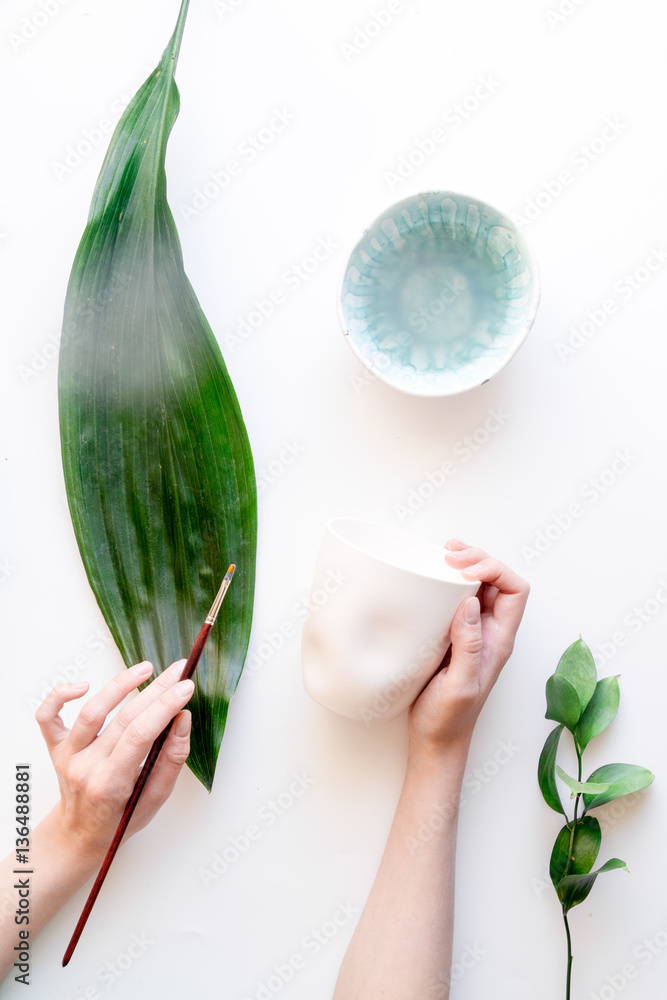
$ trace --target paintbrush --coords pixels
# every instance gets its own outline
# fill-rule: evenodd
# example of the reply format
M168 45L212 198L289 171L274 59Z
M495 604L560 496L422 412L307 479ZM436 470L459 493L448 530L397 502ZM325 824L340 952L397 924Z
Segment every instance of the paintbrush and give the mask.
M112 841L84 907L62 961L63 968L68 964L90 915L93 907L146 783L167 738L173 723L172 719L154 742L142 768L126 806ZM228 569L209 613L194 644L184 667L180 680L186 680L192 677L235 571L236 565L232 564Z

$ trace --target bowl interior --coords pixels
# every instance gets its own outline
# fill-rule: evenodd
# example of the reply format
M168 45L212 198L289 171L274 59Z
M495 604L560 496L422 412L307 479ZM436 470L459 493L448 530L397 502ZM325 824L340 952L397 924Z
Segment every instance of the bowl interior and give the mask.
M449 192L432 192L413 196L391 207L373 223L353 250L344 273L339 302L342 325L353 351L377 376L400 389L420 395L445 395L463 391L487 380L503 366L520 346L532 325L539 298L539 282L536 265L522 237L508 218L479 200Z

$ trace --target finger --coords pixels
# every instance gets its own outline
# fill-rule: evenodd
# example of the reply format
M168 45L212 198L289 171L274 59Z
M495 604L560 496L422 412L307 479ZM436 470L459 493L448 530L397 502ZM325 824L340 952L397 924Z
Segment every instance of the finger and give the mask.
M482 561L488 557L487 553L480 548L468 546L460 550L446 553L446 559L449 564L459 568L467 567Z
M153 669L150 663L142 662L117 675L84 705L72 727L68 740L68 749L75 754L92 743L102 728L107 716L128 694L149 677Z
M445 544L445 548L452 551L460 550L465 549L470 547L466 543L458 539L449 539Z
M99 736L99 750L109 755L125 730L143 711L167 690L172 687L180 680L186 660L181 659L162 672L142 691L119 711Z
M476 694L479 684L479 675L483 642L480 609L480 603L477 597L469 597L459 605L451 626L452 655L447 674L449 684L453 682Z
M129 774L135 772L148 753L154 741L168 724L190 699L194 690L194 684L191 679L179 682L168 690L142 712L127 728L118 741L108 759L109 766L118 770L119 774Z
M509 631L516 632L524 611L530 588L528 583L503 563L496 559L488 557L479 562L462 570L462 575L472 580L478 580L496 588L498 592L494 598L493 611L494 618L501 617L503 625Z
M50 752L67 738L70 731L64 724L59 714L65 703L80 697L86 692L89 686L87 681L64 684L53 688L43 701L36 711L35 717L47 746Z
M143 813L151 817L171 794L178 776L190 752L191 713L186 710L178 713L175 717L171 730L147 783L141 798Z
M491 586L493 585L484 584L480 598L483 613L493 613L493 610L496 598L499 592L497 587Z

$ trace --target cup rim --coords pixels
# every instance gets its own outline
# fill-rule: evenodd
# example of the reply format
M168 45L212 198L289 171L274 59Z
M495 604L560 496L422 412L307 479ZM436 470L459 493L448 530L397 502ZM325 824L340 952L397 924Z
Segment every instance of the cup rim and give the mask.
M344 515L338 515L328 519L326 523L326 530L350 548L377 562L418 578L463 588L480 585L481 581L461 579L447 579L406 567L398 562L379 555L365 547L351 541L337 530L334 526L337 522L348 522L367 525L384 531L414 539L435 549L439 549L438 544L421 536L398 528L365 518L361 518ZM460 571L444 562L444 556L448 551L442 546L443 566L451 573L460 575Z
M518 228L509 215L479 197L442 188L434 188L415 192L389 205L374 217L369 226L362 227L362 235L347 241L347 248L339 273L336 296L336 308L339 325L344 338L355 357L371 375L397 391L419 398L446 398L460 395L480 387L494 377L509 364L526 340L534 324L541 299L541 276L538 262L534 251L524 232ZM420 390L414 387L409 388L385 377L383 371L373 366L360 350L349 331L343 313L342 296L345 277L353 253L383 216L407 203L413 203L416 199L434 194L466 199L483 204L498 214L521 238L533 272L535 288L534 304L524 323L521 334L513 345L500 359L486 379L449 391L431 391L427 388Z

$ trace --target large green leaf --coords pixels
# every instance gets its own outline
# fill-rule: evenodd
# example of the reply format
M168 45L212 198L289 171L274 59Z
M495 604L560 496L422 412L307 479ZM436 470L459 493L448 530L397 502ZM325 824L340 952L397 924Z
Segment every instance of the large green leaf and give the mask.
M556 781L555 770L555 763L561 734L564 726L559 725L548 735L539 759L538 768L538 782L545 802L555 811L561 813L567 818L566 814L561 801Z
M186 276L176 226L166 198L165 154L168 137L179 109L179 95L173 76L188 6L183 0L176 29L159 63L128 106L114 134L96 186L87 224L74 261L67 293L59 369L60 429L66 488L77 541L92 589L127 665L146 658L159 670L188 654L230 561L238 564L235 578L196 673L190 767L210 790L230 699L236 687L247 651L253 604L256 538L256 491L252 457L238 402L217 343Z
M588 782L603 783L608 787L604 790L600 789L597 793L584 794L585 811L607 803L625 795L641 790L653 782L654 776L650 770L636 765L618 763L614 763L597 768L589 777Z
M629 871L625 863L619 859L611 859L597 870L586 874L574 874L566 876L558 883L557 891L563 907L563 911L567 913L572 907L582 902L589 894L598 875L614 870L621 869Z
M577 693L580 703L580 715L584 711L595 691L597 680L597 675L594 659L586 643L579 639L568 647L561 657L554 676L561 678L569 682Z
M604 731L613 720L617 714L620 698L618 681L616 676L609 676L598 681L593 695L581 717L574 734L582 752L591 740Z
M598 855L601 843L601 830L599 822L593 817L586 816L578 822L574 831L574 838L568 825L562 828L556 840L550 861L550 874L554 887L558 888L559 883L566 873L576 875L587 874L592 868Z

